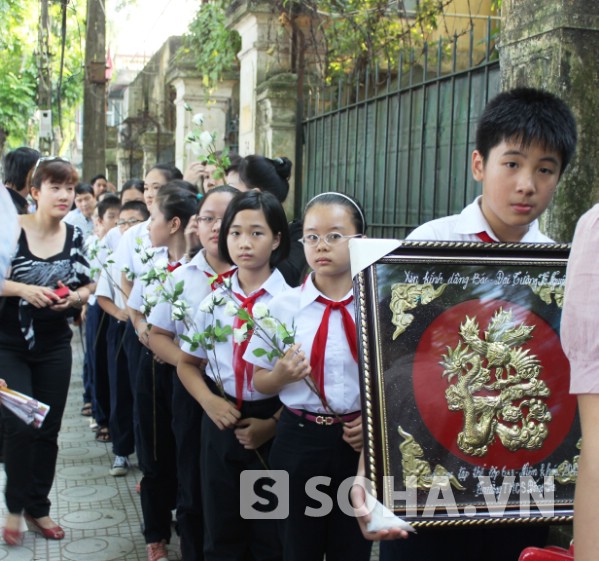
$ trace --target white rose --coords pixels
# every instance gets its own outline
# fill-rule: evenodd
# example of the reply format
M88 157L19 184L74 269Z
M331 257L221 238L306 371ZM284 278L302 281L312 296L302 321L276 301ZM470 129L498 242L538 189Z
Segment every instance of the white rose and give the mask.
M271 317L265 317L259 324L262 329L271 337L275 335L277 330L277 325L275 319Z
M256 319L261 319L267 317L269 314L269 310L266 304L264 303L259 302L254 305L252 313L253 313L253 317Z
M207 131L203 131L199 136L199 142L201 146L205 149L207 148L213 143L214 139L213 134Z
M230 300L229 300L226 305L224 311L225 314L232 317L236 316L238 311L236 305Z
M204 151L201 144L198 142L194 140L194 141L189 143L189 145L191 152L194 156L200 156Z
M242 343L247 339L248 331L247 323L243 325L239 328L234 328L233 331L233 336L234 340L237 344L241 344Z
M204 313L212 313L214 308L214 306L212 300L210 299L211 300L206 300L199 305L199 310Z
M202 113L196 113L192 118L193 125L194 124L198 126L202 126L204 122L204 117Z
M156 259L154 268L158 271L161 271L167 268L168 260L165 258L161 258L157 260Z

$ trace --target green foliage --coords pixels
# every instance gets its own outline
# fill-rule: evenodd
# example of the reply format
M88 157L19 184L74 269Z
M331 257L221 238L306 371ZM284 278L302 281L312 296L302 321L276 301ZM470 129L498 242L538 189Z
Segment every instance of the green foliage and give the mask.
M222 79L225 73L235 68L237 64L236 56L241 48L241 38L237 32L226 28L225 3L221 0L217 0L202 5L190 25L188 33L184 37L184 42L179 55L183 58L190 58L202 75L206 88L211 88Z

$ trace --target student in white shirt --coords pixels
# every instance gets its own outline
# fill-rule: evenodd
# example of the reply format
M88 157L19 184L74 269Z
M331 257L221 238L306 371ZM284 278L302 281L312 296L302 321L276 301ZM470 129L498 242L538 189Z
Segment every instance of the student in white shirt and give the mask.
M173 271L170 290L172 291L177 283L183 282L182 293L179 298L188 311L173 318L174 306L169 302L159 302L152 310L148 319L150 326L150 347L157 357L166 363L176 367L181 354L178 336L191 326L191 320L203 299L220 286L224 278L230 277L234 270L229 262L221 258L218 249L218 237L224 214L229 203L239 191L227 185L214 187L201 198L197 218L197 232L202 248L188 263ZM203 410L199 404L187 391L177 376L173 378L173 428L177 449L177 467L179 486L177 505L177 524L180 542L181 554L184 559L203 559L203 521L201 499L200 476L201 425Z
M288 289L283 277L276 267L288 254L290 242L285 212L277 199L269 193L251 191L238 194L227 207L219 235L219 249L222 257L239 268L226 285L218 288L204 300L194 320L195 327L187 332L178 366L179 377L204 410L201 439L201 482L203 507L205 514L204 558L208 561L251 558L257 561L281 560L279 542L274 521L244 519L240 512L240 476L245 470L265 469L260 460L266 461L275 428L273 416L281 409L277 395L257 391L253 384L251 366L242 359L250 332L245 338L238 335L249 326L238 317L229 316L227 302L231 302L251 316L254 306L270 302L273 296ZM217 330L220 326L234 334L213 342L213 349L199 348L193 351L191 343L196 327L199 334L209 328ZM205 375L201 371L206 360Z
M303 242L307 261L313 272L302 286L277 296L270 304L270 314L290 329L295 327L295 342L280 359L270 358L266 355L256 356L255 351L266 346L257 336L253 336L244 358L255 365L255 389L267 393L278 393L284 408L280 417L270 456L270 467L274 470L285 470L289 475L289 516L279 522L280 537L283 544L285 561L323 561L369 560L371 544L363 538L354 518L344 512L337 498L340 485L355 473L362 444L361 409L357 357L357 341L348 240L365 235L366 225L363 211L355 200L340 193L324 193L313 198L307 205L303 222ZM326 498L327 512L311 517L308 512L320 506L305 491L313 477L328 478L328 485L323 485L317 490ZM318 395L307 383L307 377L318 389Z
M166 546L171 536L171 512L176 506L178 482L177 477L175 440L172 428L173 380L176 376L176 369L172 366L156 360L151 350L144 347L141 353L136 378L135 393L136 415L139 428L137 455L143 475L140 488L140 495L144 525L144 535L147 546L149 559L167 557ZM185 230L189 221L197 212L197 192L195 187L187 182L181 180L171 182L159 190L150 209L151 215L148 229L154 256L144 263L144 272L137 280L129 296L127 304L130 310L143 318L136 324L146 329L146 344L149 331L148 316L152 301L165 298L171 284L168 274L186 262L186 249ZM166 267L168 277L165 281L147 279L146 274Z
M551 239L540 232L537 220L551 202L559 181L575 150L577 137L575 120L570 110L562 100L547 92L528 88L520 88L501 93L489 102L480 118L476 136L476 148L472 154L471 168L474 178L482 183L482 194L459 215L433 220L416 229L408 236L410 240L552 243ZM406 540L381 543L380 561L438 561L447 559L449 553L463 561L503 561L517 558L526 546L544 546L547 538L547 526L511 526L505 527L476 526L472 527L423 528ZM383 530L369 535L365 528L370 516L358 507L359 522L365 536L371 539L390 539L408 536L405 532ZM356 505L362 504L363 494L356 485L351 491Z
M109 473L114 476L123 476L127 474L130 466L128 458L135 450L133 423L133 405L134 379L129 368L124 347L125 328L129 318L126 305L120 284L120 267L115 263L113 254L123 233L136 224L146 221L150 216L144 201L132 200L123 204L116 226L105 237L108 256L103 264L96 290L96 297L100 306L108 316L107 343L109 349L108 358L108 372L110 392L110 407L109 430L112 442L112 451L116 455Z
M94 227L93 214L96 207L96 199L91 185L86 183L79 183L75 188L75 202L76 208L68 213L63 220L64 222L80 228L85 239L89 236L93 234Z

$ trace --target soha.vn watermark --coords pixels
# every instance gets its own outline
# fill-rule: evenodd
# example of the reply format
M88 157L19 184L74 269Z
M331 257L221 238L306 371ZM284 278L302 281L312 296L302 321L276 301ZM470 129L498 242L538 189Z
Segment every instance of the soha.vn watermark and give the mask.
M476 494L484 500L475 504L465 504L457 502L447 476L433 477L431 488L427 490L424 504L416 486L416 476L407 477L405 490L394 491L394 477L384 477L383 488L389 490L384 501L385 505L405 508L405 517L431 517L435 515L454 517L472 517L483 514L487 516L502 516L509 505L510 516L529 517L534 506L536 515L547 517L553 516L555 486L553 476L544 476L542 484L530 476L505 476L500 486L489 476L479 476ZM290 497L290 485L289 474L283 470L245 470L240 475L240 515L246 519L284 519L289 515ZM331 487L331 477L317 476L307 480L303 490L307 500L304 515L311 517L324 517L331 513L335 505L348 516L355 516L350 496L353 485L359 485L368 493L372 486L370 481L362 477L349 477L334 491Z

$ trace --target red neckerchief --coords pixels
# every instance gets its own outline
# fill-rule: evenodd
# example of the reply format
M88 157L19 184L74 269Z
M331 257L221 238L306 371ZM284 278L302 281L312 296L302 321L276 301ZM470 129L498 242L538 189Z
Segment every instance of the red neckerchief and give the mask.
M498 243L485 231L483 231L476 234L475 234L482 242L491 243Z
M240 409L243 399L243 393L244 381L250 388L253 374L253 366L247 363L243 358L243 356L247 347L252 333L248 332L246 339L241 343L233 342L233 367L235 374L237 408ZM246 310L250 317L253 317L253 307L255 303L262 295L266 294L266 290L262 288L253 294L247 297L237 293L233 292L235 296L241 303L240 308ZM247 323L236 315L233 324L233 329L238 329Z
M330 300L322 296L317 297L316 302L323 303L326 307L320 325L316 333L311 353L310 362L313 377L322 397L326 401L326 397L324 387L324 373L325 355L328 333L330 315L332 310L338 310L341 312L344 329L353 359L358 362L356 325L346 306L353 301L353 295L342 301L338 302Z
M210 285L212 291L213 291L224 282L225 279L230 278L234 274L237 269L235 268L220 274L215 275L208 272L204 270L204 274L208 277L213 279Z
M169 264L171 263L167 264L167 270L168 272L172 272L181 266L182 264L181 262L177 262L177 263L173 265Z

